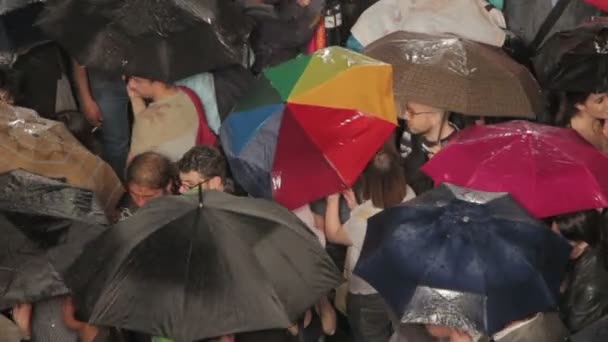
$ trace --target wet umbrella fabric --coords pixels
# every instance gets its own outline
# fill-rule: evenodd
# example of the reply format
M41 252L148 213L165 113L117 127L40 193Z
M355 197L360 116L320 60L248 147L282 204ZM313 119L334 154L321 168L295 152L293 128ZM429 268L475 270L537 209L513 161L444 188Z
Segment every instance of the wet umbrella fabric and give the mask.
M140 210L138 214L118 224L97 240L90 244L87 250L65 275L66 282L73 291L75 301L85 318L94 325L113 326L171 338L178 341L190 341L240 332L285 328L340 282L340 274L311 231L288 210L269 201L236 197L222 193L210 191L202 195L202 209L196 195L166 197L154 200Z
M17 303L29 303L68 293L60 274L66 270L82 251L85 244L100 235L105 229L106 220L102 209L93 199L93 195L90 191L74 188L60 182L21 171L0 175L0 236L0 309L8 308Z
M571 92L598 93L608 91L608 24L604 22L586 24L572 30L557 33L549 39L541 48L534 60L536 72L540 82L549 89Z
M171 82L196 74L244 62L247 51L247 38L251 28L247 19L231 1L215 0L168 0L164 1L136 0L119 1L115 0L99 2L76 0L52 0L47 3L46 10L41 16L40 24L46 33L60 43L80 64L108 72L142 77L160 81Z
M444 325L472 332L480 332L490 336L511 322L523 319L532 313L554 310L557 306L561 278L567 264L570 248L567 241L553 233L545 225L531 217L505 193L485 193L449 185L443 185L400 206L385 210L369 219L367 233L360 258L354 272L378 290L394 313L401 317L401 322Z
M468 115L506 117L535 118L542 109L542 105L540 88L531 74L526 68L513 60L500 49L450 35L432 35L399 31L386 36L365 47L364 54L393 65L394 71L395 92L402 103L413 101L450 111Z
M460 132L450 142L447 146L422 167L423 172L432 177L436 184L447 182L484 191L510 192L515 199L535 217L541 218L583 210L608 207L608 180L605 176L605 170L608 170L608 158L583 139L572 129L559 128L522 121L514 121L501 124L470 127Z
M46 2L43 0L0 0L0 15L4 14L11 11L20 9L29 5L41 2Z
M604 317L580 331L570 337L570 342L585 342L608 341L608 316L604 316Z
M295 209L320 198L352 186L369 161L395 129L397 120L392 89L392 69L390 65L339 47L331 47L306 56L301 56L278 66L265 70L254 83L251 92L244 96L222 125L220 137L236 180L253 196L275 200L290 209Z

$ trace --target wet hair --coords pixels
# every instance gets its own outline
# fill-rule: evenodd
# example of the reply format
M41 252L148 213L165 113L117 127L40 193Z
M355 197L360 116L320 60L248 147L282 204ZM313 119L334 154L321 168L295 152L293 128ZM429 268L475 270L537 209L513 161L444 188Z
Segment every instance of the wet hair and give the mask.
M571 119L580 111L576 107L577 104L584 104L591 93L581 92L555 92L550 94L549 95L549 111L552 115L552 121L550 124L561 127L569 127Z
M178 163L179 172L186 173L194 171L205 177L211 178L216 177L220 177L224 181L226 180L227 172L227 167L225 158L219 149L211 146L203 145L199 145L192 148L187 152L186 152Z
M569 214L556 216L552 218L563 237L573 242L578 241L586 242L589 246L601 249L601 255L603 259L604 265L608 270L608 235L603 225L602 214L596 210L591 210L581 211Z
M155 152L145 152L134 157L128 166L126 178L127 184L135 184L155 189L166 189L174 183L175 175L174 165L172 163L167 157Z
M407 183L399 154L392 147L384 146L373 158L364 171L361 176L356 187L359 194L362 200L371 200L374 206L382 209L394 206L400 204L406 195L407 189Z

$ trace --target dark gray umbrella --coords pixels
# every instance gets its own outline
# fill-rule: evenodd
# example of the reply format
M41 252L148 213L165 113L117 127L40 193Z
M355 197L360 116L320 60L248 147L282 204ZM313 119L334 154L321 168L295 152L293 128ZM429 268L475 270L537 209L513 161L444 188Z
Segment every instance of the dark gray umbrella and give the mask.
M45 0L0 0L0 15L4 14L8 12L28 6L28 5L40 2L45 2Z
M143 77L159 81L172 82L196 74L242 63L246 53L247 41L251 28L248 19L231 1L219 0L108 0L104 1L76 0L52 0L47 2L46 10L40 17L39 23L47 34L62 45L80 64L114 74Z
M171 338L178 341L190 341L241 332L286 328L340 282L340 274L312 232L294 215L286 209L270 201L239 197L212 191L202 194L202 203L195 195L163 197L152 201L134 216L121 222L91 244L65 276L66 282L72 290L77 306L88 321L95 325L112 326Z
M71 265L87 243L101 234L105 229L106 219L92 192L72 187L65 183L19 170L0 175L0 262L0 309L9 307L16 303L29 303L68 293L60 274Z

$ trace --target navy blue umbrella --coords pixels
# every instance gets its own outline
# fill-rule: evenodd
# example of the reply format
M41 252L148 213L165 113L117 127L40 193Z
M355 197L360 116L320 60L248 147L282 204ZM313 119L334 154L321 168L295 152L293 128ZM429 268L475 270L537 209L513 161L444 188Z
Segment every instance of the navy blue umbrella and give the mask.
M561 278L567 265L570 248L566 240L553 233L549 228L533 218L517 205L508 194L480 192L445 184L403 205L385 210L369 219L367 232L360 258L354 272L364 279L378 291L395 314L405 323L437 324L491 335L502 329L510 322L523 319L534 313L556 309Z

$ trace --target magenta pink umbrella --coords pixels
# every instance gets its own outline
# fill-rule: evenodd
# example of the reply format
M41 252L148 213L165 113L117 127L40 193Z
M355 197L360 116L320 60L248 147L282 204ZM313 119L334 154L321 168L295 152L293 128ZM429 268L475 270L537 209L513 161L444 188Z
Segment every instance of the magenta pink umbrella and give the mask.
M477 190L497 192L508 192L534 216L541 218L588 209L608 207L608 157L599 152L573 130L548 126L522 121L514 121L502 124L470 127L461 132L439 153L423 166L423 171L433 178L437 184L447 182Z

